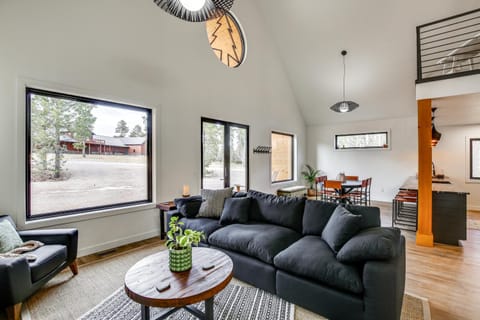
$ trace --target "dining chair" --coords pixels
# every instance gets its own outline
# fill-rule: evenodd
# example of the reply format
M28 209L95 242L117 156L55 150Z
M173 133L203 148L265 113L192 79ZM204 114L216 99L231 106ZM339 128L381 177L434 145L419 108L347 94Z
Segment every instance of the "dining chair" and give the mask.
M323 198L324 180L325 181L328 179L327 176L321 176L315 178L315 199L318 200L318 195L319 193L318 186L320 183L320 192L321 200L325 200Z
M363 179L359 190L355 190L351 192L350 192L349 196L352 203L361 205L365 205L369 204L369 194L368 190L369 184L369 179L372 179L370 178L366 179Z
M350 181L359 181L359 176L345 176L345 180Z
M347 196L342 194L342 181L334 180L325 180L323 184L323 193L324 199L325 201L336 202L343 202L341 201L347 198Z

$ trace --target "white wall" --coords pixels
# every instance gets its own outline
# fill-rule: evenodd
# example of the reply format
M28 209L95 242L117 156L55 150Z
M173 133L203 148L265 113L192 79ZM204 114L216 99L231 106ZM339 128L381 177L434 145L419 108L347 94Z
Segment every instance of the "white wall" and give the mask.
M335 179L339 172L344 172L348 175L357 175L363 178L372 177L371 200L386 201L391 201L401 185L408 177L416 174L418 164L417 121L417 117L387 119L375 121L365 121L323 126L313 126L307 127L307 158L309 162L326 173L330 179ZM386 129L391 131L390 150L364 150L334 151L334 134L345 133L372 132Z
M444 174L454 183L458 186L458 189L466 191L470 193L467 197L467 205L469 210L480 210L480 183L474 183L468 182L469 168L469 156L468 145L469 143L467 139L472 138L480 138L480 125L466 125L464 126L444 126L436 128L442 133L441 141L432 149L432 158L435 164L437 172L442 169Z
M245 64L234 70L228 69L217 60L209 47L203 23L187 23L166 14L151 1L110 0L98 1L68 1L62 0L26 1L9 0L0 2L0 116L0 212L12 214L19 224L23 221L24 210L24 104L21 86L25 78L27 83L43 83L46 87L59 88L96 97L152 107L155 111L156 185L156 202L164 201L180 195L182 184L190 184L192 195L200 190L200 117L204 116L250 125L250 188L271 192L279 187L270 185L269 156L252 154L252 149L258 145L270 145L270 130L291 132L297 135L299 164L305 163L305 127L274 45L252 0L236 1L234 9L246 32L248 45L248 56ZM78 227L80 232L80 254L86 254L157 234L159 226L157 209L127 211L117 215L59 225Z

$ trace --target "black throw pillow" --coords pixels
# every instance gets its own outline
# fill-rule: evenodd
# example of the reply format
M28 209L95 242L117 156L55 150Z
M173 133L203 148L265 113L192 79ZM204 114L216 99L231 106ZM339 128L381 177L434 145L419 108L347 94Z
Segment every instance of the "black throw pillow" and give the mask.
M395 257L398 253L398 249L400 241L400 230L396 228L378 227L363 230L346 242L344 246L340 250L337 255L337 260L344 263L352 263L363 262L371 260L387 260Z
M250 205L250 197L242 197L240 198L229 198L225 199L224 207L220 219L220 224L223 225L238 223L244 224L248 222L249 211Z
M174 199L174 202L176 206L178 211L185 217L189 218L193 218L198 214L202 201L202 197L200 196L190 196L192 197L178 198Z
M362 221L362 216L353 214L344 207L339 205L334 211L323 230L321 237L330 247L336 254L347 241L351 239L360 229Z

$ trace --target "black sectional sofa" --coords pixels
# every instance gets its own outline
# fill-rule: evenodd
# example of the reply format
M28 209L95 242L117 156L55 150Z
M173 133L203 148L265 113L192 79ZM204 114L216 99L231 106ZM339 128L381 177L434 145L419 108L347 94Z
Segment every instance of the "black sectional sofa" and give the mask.
M199 196L177 199L177 209L167 213L168 219L175 215L180 215L185 228L203 231L207 237L200 245L222 250L230 256L234 263L234 276L238 279L270 292L330 319L400 319L405 281L405 240L398 229L380 227L380 211L377 207L343 206L349 213L358 217L358 230L353 230L354 234L346 243L340 243L334 250L326 240L328 236L324 230L335 211L340 209L336 204L299 198L280 197L250 190L248 194L238 193L227 199L220 219L195 217L203 199ZM329 230L342 223L332 220ZM338 232L351 231L343 229Z

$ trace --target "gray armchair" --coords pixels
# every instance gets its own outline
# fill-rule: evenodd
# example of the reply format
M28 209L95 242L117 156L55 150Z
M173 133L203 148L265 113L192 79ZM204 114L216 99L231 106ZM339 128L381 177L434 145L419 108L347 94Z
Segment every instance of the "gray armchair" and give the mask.
M45 245L31 252L37 259L33 262L28 263L26 258L8 258L0 259L0 307L6 308L7 314L9 320L15 320L20 319L22 302L37 291L47 282L67 266L69 266L74 275L78 274L78 269L76 261L78 244L78 233L77 229L52 229L50 230L37 230L19 231L19 234L23 241L36 240L43 242ZM7 220L15 226L13 221L8 215L0 215L0 220Z

